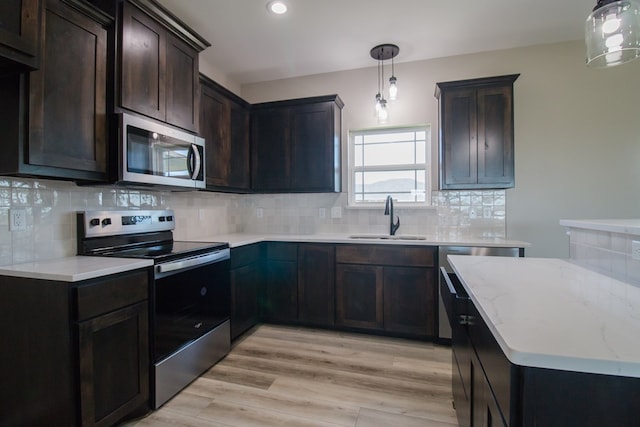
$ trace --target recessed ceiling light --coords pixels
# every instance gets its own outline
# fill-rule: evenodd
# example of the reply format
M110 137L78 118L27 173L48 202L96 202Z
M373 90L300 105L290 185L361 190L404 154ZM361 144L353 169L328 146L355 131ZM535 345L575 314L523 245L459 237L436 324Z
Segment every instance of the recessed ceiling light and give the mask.
M267 4L267 9L271 12L279 15L283 14L287 12L287 5L282 1L275 0L277 1L272 1Z

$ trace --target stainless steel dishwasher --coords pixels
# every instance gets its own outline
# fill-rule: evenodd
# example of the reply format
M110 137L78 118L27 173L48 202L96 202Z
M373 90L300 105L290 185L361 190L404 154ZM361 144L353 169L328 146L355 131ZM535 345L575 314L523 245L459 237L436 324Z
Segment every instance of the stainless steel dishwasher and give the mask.
M447 259L447 255L493 256L518 257L524 257L524 247L488 247L466 246L439 246L439 266L444 267L449 274L453 271ZM451 339L451 329L443 303L441 294L439 297L439 339Z

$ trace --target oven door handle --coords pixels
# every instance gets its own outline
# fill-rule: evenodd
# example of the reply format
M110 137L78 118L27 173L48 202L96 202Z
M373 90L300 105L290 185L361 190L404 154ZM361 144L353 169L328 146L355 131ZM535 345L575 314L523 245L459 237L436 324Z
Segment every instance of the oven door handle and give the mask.
M229 249L224 249L226 250L219 251L209 254L198 256L177 261L158 264L157 269L158 273L165 273L211 263L222 260L229 259Z

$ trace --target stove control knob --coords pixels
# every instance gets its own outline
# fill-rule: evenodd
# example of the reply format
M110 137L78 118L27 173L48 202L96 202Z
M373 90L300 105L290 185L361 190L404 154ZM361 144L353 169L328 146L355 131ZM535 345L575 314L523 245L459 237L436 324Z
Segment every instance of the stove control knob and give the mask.
M89 221L90 226L98 226L100 224L100 220L98 218L94 218Z
M111 218L104 218L102 221L102 225L104 226L111 225L112 221L111 223Z

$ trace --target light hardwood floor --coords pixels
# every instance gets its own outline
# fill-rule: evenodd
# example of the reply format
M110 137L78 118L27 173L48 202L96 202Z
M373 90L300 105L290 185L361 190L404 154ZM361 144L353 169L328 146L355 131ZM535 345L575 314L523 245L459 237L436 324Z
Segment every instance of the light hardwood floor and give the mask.
M167 426L203 427L208 426L300 426L403 427L458 426L452 405L450 348L429 343L348 333L261 324L234 344L231 353L161 408L143 419L127 423L126 427Z

